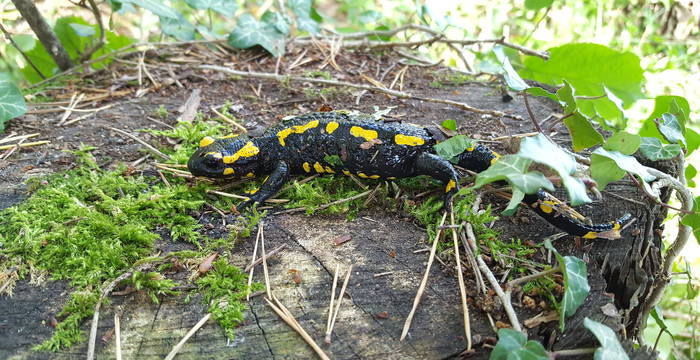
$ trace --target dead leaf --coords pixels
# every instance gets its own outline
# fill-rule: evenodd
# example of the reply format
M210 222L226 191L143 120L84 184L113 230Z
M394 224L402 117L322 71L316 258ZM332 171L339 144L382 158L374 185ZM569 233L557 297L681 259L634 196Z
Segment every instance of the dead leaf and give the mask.
M389 317L389 313L387 311L383 311L375 314L375 317L378 319L388 319Z
M557 311L550 311L546 312L542 312L535 316L529 319L524 320L523 324L528 328L532 328L540 325L541 324L560 320L559 319L559 315Z
M352 240L352 236L350 235L344 235L334 240L335 247L336 246L338 246L342 244L351 240Z
M607 304L601 307L601 311L607 316L614 318L619 318L620 316L618 310L613 303L607 303Z
M218 252L214 252L205 259L204 260L198 267L198 273L201 275L207 273L211 268L213 264L213 261L217 258L218 254Z

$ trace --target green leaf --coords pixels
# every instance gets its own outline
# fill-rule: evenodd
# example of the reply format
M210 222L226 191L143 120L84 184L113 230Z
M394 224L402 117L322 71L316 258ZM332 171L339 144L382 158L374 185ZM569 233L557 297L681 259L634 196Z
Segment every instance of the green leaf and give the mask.
M534 86L527 89L526 92L534 96L540 96L547 97L555 102L559 100L555 94L548 91L543 88L535 86Z
M603 324L585 317L584 322L584 326L592 332L596 337L601 345L594 353L594 360L629 360L629 358L619 342L615 332L607 326Z
M143 8L151 12L160 17L170 18L174 19L178 19L178 12L172 8L164 4L158 0L121 0L120 3L129 3Z
M510 329L500 329L498 332L498 341L490 356L489 360L515 360L519 359L528 360L549 360L548 354L541 343L531 340L528 341L525 335L521 332Z
M565 292L562 300L560 312L560 329L564 331L564 320L573 315L576 311L583 303L590 291L590 287L587 278L587 266L582 260L572 256L561 256L553 246L548 238L545 242L545 247L554 253L556 257L563 275Z
M77 23L72 23L68 25L73 29L73 30L76 34L82 37L90 37L96 35L96 31L95 27L89 25L85 25Z
M573 176L576 171L576 162L573 157L565 152L557 145L553 143L542 134L536 136L524 138L517 155L545 165L553 169L560 176L565 187L569 195L572 205L579 205L585 203L592 202L586 192L585 184L579 179Z
M595 154L592 154L591 159L591 164L590 168L591 176L596 182L599 189L604 189L608 183L617 181L621 179L625 176L626 172L618 167L613 159Z
M11 119L23 115L27 109L24 99L18 87L14 83L10 74L1 71L0 76L0 132L4 131L4 124Z
M616 151L608 151L603 148L598 148L592 153L612 159L619 168L623 170L631 173L638 176L646 182L652 181L656 178L648 172L646 167L640 164L634 157L627 155L621 153Z
M476 146L476 140L471 139L464 135L457 135L450 138L433 146L437 154L443 158L449 161L453 160L457 156L463 152L467 149Z
M196 28L188 20L178 13L178 18L175 19L166 17L160 17L160 27L164 34L171 36L178 40L184 41L193 40L195 39Z
M261 46L275 57L281 55L284 49L284 36L272 26L268 24L259 22L250 13L245 13L239 17L236 27L229 35L228 42L231 46L243 49L258 45Z
M681 221L682 224L691 227L696 240L700 245L700 196L694 199L693 214L688 214L684 216Z
M540 9L548 7L552 5L554 0L525 0L525 7L529 10L540 10Z
M556 96L558 101L563 108L564 113L567 114L574 112L577 108L577 104L574 95L574 91L570 84L565 80L563 80L563 86L556 91Z
M687 118L687 114L690 114L690 109L688 101L684 97L676 96L665 96L657 96L655 99L655 103L653 111L643 123L639 133L640 136L645 137L655 137L662 138L661 134L658 130L655 121L658 118L662 117L663 113L672 113L684 124Z
M456 121L453 119L446 119L448 120L444 120L441 124L441 126L449 130L455 131L457 130Z
M298 29L314 34L319 34L320 28L317 21L312 18L311 13L311 0L288 0L287 5L295 15L296 25Z
M681 153L681 149L680 145L676 144L663 144L658 138L652 137L643 137L641 140L641 144L639 149L642 154L650 160L655 161L673 158L677 156Z
M266 11L263 15L261 19L262 22L272 26L279 32L285 35L289 34L289 28L290 22L286 15L283 15L277 12L271 11Z
M44 76L48 77L58 72L58 68L50 55L39 41L34 40L34 45L29 51L25 51L25 53ZM35 71L33 67L26 65L21 70L22 73L26 80L32 83L40 82L42 79L39 74Z
M619 52L602 45L587 43L580 43L576 44L569 44L549 49L550 57L548 61L537 57L527 57L524 61L524 68L520 73L523 77L554 85L560 85L563 79L568 80L578 95L597 96L605 94L605 86L628 106L638 99L643 98L642 90L643 74L639 58L631 52Z
M506 209L500 213L505 216L510 216L514 215L517 210L518 205L522 202L526 194L517 187L512 187L512 194L508 204L507 205Z
M684 131L680 122L679 122L677 117L670 113L663 113L662 116L662 122L658 123L658 128L661 133L667 141L673 144L681 142L684 146L687 146L683 133Z
M508 58L505 54L502 47L499 45L493 48L493 51L498 59L500 63L502 70L502 74L507 84L512 90L517 91L522 91L530 87L518 74L512 66Z
M686 157L689 156L693 152L699 147L700 147L700 136L697 132L690 128L686 128L686 132L685 135L687 142L687 150Z
M476 178L474 188L478 188L486 184L497 181L506 180L513 186L528 194L536 193L541 187L552 191L554 188L551 182L540 173L535 171L530 172L526 172L532 162L528 159L518 155L507 155L502 157L495 163L486 170L479 173Z
M364 24L368 24L375 23L381 19L382 17L382 13L375 10L368 10L363 12L362 12L359 17L359 23Z
M193 8L203 10L212 10L217 12L224 16L232 18L238 8L238 3L234 0L184 0L188 5Z
M572 138L572 146L574 151L577 152L594 146L603 142L603 136L594 128L589 120L579 112L576 112L571 116L563 120L570 133Z
M687 164L687 166L685 172L686 181L688 185L688 187L692 188L696 187L696 183L695 183L694 179L698 172L696 168L691 164Z
M665 322L665 320L662 314L662 312L659 306L655 305L650 311L650 315L654 320L658 327L663 331L667 329L668 329L668 327ZM673 336L669 331L669 335L673 338Z
M603 146L606 150L617 151L623 154L627 155L631 155L635 153L639 148L642 141L639 135L627 133L628 132L619 132L614 134L609 138L607 140Z

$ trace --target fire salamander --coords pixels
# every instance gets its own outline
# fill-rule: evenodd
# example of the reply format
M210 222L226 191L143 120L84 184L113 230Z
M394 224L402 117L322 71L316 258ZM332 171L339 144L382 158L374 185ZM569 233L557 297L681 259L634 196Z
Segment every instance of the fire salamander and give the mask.
M427 175L444 182L445 205L450 206L452 196L459 190L459 176L452 164L435 153L433 146L440 140L429 129L411 124L375 121L368 117L352 115L342 112L321 112L295 117L267 130L262 136L252 139L245 136L216 139L207 136L200 141L200 148L189 158L188 167L192 175L216 178L250 177L269 175L260 188L238 208L241 209L253 202L263 202L278 192L292 175L325 174L338 174L353 175L368 179L394 179ZM632 217L628 214L610 223L590 225L583 222L583 218L564 204L541 189L535 194L527 195L523 201L542 217L555 226L571 234L590 239L601 237L610 237L610 233L618 234L618 230ZM458 166L477 172L485 170L498 159L499 155L482 145L467 149L459 157Z

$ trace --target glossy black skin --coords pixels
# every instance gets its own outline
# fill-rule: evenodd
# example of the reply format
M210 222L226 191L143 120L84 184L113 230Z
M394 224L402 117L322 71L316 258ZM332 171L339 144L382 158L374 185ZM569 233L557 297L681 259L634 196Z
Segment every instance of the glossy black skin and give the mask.
M435 154L433 147L438 141L427 129L416 125L376 121L363 116L351 115L340 112L310 113L293 118L267 130L262 136L254 139L243 137L216 140L212 143L197 150L188 161L188 168L193 175L217 178L240 177L250 173L255 176L270 175L259 190L238 208L241 209L253 202L261 202L276 194L293 175L324 173L340 174L344 172L362 177L389 179L427 175L442 181L445 185L445 205L449 209L452 197L459 188L459 177L451 163ZM608 224L588 225L560 211L545 212L537 205L542 201L554 199L541 189L537 194L526 195L524 202L547 221L570 234L592 238L591 234L619 228L627 219L628 215ZM458 165L478 173L489 167L497 155L485 146L479 145L460 154ZM260 150L252 156L242 156L232 163L225 164L221 158L238 153L246 144ZM353 127L376 133L376 138L367 139L350 133ZM411 145L397 144L396 135L408 136L412 139L420 139L420 144L415 142ZM300 133L292 132L280 139L279 133L286 129L298 129ZM233 169L233 175L223 175L226 167ZM334 129L328 127L329 123L338 123ZM322 171L313 168L317 163Z

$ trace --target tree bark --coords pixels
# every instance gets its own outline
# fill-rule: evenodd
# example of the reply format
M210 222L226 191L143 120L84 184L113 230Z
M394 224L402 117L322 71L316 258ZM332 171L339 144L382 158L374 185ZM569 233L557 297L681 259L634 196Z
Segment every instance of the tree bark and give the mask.
M32 0L11 0L24 19L28 23L47 51L61 70L64 71L72 67L73 63L64 47L58 39L50 26L41 15Z

